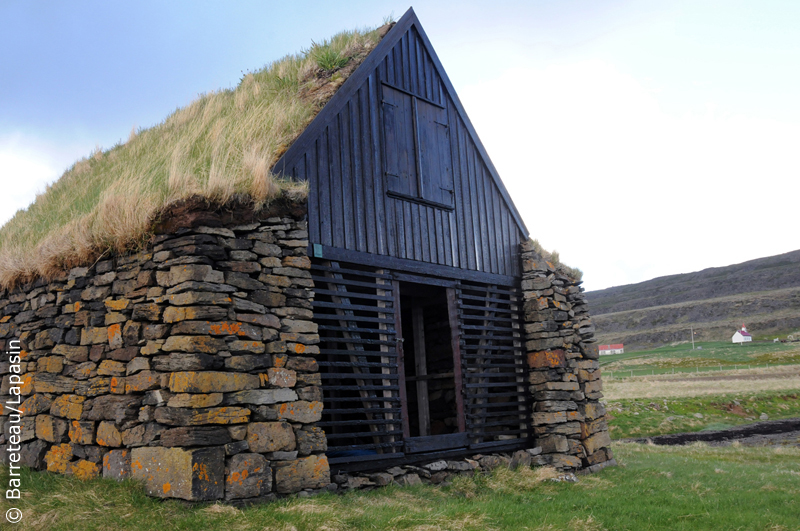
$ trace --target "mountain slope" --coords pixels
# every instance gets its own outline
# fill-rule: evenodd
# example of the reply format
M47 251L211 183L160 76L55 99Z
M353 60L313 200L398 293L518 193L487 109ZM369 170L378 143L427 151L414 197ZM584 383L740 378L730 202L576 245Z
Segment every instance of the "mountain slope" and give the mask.
M586 293L600 342L623 342L630 348L655 346L672 342L691 340L690 327L696 331L695 339L708 340L728 340L737 327L744 323L758 337L783 334L800 328L800 250L780 255L758 259L725 267L710 268L698 272L662 277L636 284L615 287Z

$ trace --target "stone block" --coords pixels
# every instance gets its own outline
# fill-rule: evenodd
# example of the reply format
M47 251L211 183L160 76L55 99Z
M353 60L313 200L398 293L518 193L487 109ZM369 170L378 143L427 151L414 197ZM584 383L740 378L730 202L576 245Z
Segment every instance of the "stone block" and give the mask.
M137 418L142 400L142 398L134 396L104 395L85 402L84 409L83 420L112 420L118 423Z
M164 372L202 371L221 368L223 365L223 358L215 355L196 353L190 353L174 352L166 356L157 356L152 359L152 369Z
M124 447L132 447L149 445L164 431L164 427L154 422L148 422L145 424L140 424L133 427L122 432L122 442Z
M88 359L89 347L85 346L77 346L62 344L58 344L53 349L51 353L62 356L71 362L76 363L86 362Z
M565 352L559 348L555 350L542 350L534 352L528 352L528 366L531 368L547 368L564 367L566 364Z
M249 409L237 407L225 407L194 409L163 407L155 409L155 420L162 424L177 426L192 426L212 424L235 424L248 422L250 413Z
M221 393L199 394L193 394L181 393L171 397L167 403L168 407L181 408L200 408L213 407L222 403L224 395Z
M225 282L224 273L220 271L215 271L210 265L196 264L188 264L186 265L172 266L169 271L169 277L168 286L174 286L184 282L191 281L215 283L221 283Z
M532 414L533 422L534 425L551 424L562 423L567 421L567 417L565 411L560 411L556 412L536 412Z
M169 336L160 349L166 352L178 351L183 352L196 352L210 354L214 354L222 350L226 350L226 344L224 340L205 336Z
M214 293L194 291L190 291L176 294L172 294L168 296L168 301L171 305L178 306L201 305L206 305L229 306L233 303L233 299L228 294L222 293Z
M100 465L91 461L84 459L80 459L77 461L68 463L65 475L73 475L79 479L86 480L94 479L100 477L101 471Z
M45 372L49 373L58 374L62 372L64 366L63 362L63 358L59 356L47 356L37 360L37 372Z
M227 429L223 427L213 427L202 426L198 427L183 427L168 429L162 432L160 438L162 446L167 447L213 446L225 445L231 442L231 438Z
M26 466L33 469L38 470L42 469L45 465L44 459L49 445L43 440L37 439L30 443L20 445L20 460L18 464L22 466Z
M602 380L598 379L591 381L585 382L583 390L585 394L593 393L597 393L602 391L603 387Z
M297 376L295 371L282 368L270 368L267 372L267 381L269 385L286 388L295 387L297 380Z
M562 435L553 434L546 437L540 438L535 440L535 445L542 448L542 452L546 454L555 453L566 453L569 449L569 444L567 438Z
M110 360L103 360L98 367L97 374L103 376L124 376L126 372L126 367L124 363L116 361Z
M95 423L91 421L85 421L73 420L70 424L68 433L69 439L72 443L82 445L89 445L94 444L95 427Z
M241 371L245 372L267 368L272 365L271 355L235 355L225 359L225 368L236 371ZM261 348L263 352L263 343Z
M296 440L294 432L290 424L286 422L252 422L247 427L247 434L246 438L251 452L260 453L279 451L293 451L296 447Z
M132 478L143 482L148 495L166 498L178 498L191 501L209 501L223 498L224 492L224 450L220 447L191 449L150 447L140 447L131 450L131 462Z
M57 444L52 446L49 451L45 454L44 459L47 471L55 473L65 474L67 470L69 462L73 459L73 454L72 445L64 443L66 444Z
M581 467L581 459L575 456L564 454L549 454L545 456L546 460L546 463L558 469L576 469Z
M255 453L239 453L227 459L227 463L225 471L225 499L239 499L263 496L272 492L272 471L263 455Z
M84 327L81 332L81 338L80 345L86 345L103 344L108 342L108 329L105 327Z
M35 426L35 432L37 438L53 443L60 443L66 441L68 429L68 424L65 420L44 414L36 415Z
M43 394L34 394L23 402L19 408L23 415L28 417L40 414L41 413L49 411L53 401Z
M327 449L327 439L323 429L316 427L306 427L295 432L297 448L299 455L307 455L318 452L325 452Z
M282 420L286 420L299 423L312 423L321 420L323 406L322 402L309 402L300 400L293 402L283 403L277 406L278 418Z
M579 408L580 413L584 415L587 420L593 420L601 418L605 415L605 409L603 405L598 402L588 402L581 405Z
M226 318L228 314L227 310L218 306L199 306L177 307L172 306L166 308L163 314L163 321L166 323L174 323L189 320L201 319L214 321Z
M599 449L607 447L611 445L611 440L607 431L601 431L583 440L582 442L587 454L591 455Z
M128 394L135 392L142 392L159 388L161 385L161 374L153 371L146 370L125 378L125 393Z
M96 439L97 444L101 446L114 447L118 447L122 446L122 438L121 434L113 422L104 421L99 423L97 428Z
M120 449L118 450L112 450L106 453L103 457L103 462L102 471L103 477L120 481L131 478L131 450L127 449Z
M134 359L138 354L139 349L135 346L130 346L132 347L119 348L111 351L107 353L107 358L116 361L123 362L127 363Z
M54 400L50 409L50 414L53 416L76 420L81 418L83 410L83 404L86 398L82 396L72 395L61 395Z
M298 399L297 393L291 389L254 389L232 393L226 396L223 403L226 405L245 404L265 405L283 402L292 402Z
M150 368L150 362L148 358L144 357L135 357L127 363L126 368L126 376L129 376L138 373L142 371L148 371Z
M170 375L168 387L173 393L199 393L232 392L258 388L260 384L259 376L250 374L215 372L209 371L205 372L175 372Z
M330 482L330 471L328 461L326 456L311 455L305 458L300 458L287 465L275 469L275 481L277 493L291 493L299 491L306 488L317 489L327 486Z

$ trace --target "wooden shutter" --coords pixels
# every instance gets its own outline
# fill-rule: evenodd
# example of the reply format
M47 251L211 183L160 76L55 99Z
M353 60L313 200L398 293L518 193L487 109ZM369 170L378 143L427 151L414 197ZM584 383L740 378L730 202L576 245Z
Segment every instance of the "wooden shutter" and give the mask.
M382 84L382 96L385 170L387 178L388 191L394 192L410 196L418 195L417 184L417 168L413 102L410 95Z
M451 165L451 154L449 142L449 129L446 109L419 99L415 99L417 115L417 125L419 133L419 148L421 180L423 189L420 197L428 200L452 206L454 201L453 181Z
M457 291L462 355L462 366L465 391L464 405L467 431L473 448L509 446L526 447L529 434L530 405L526 388L525 360L522 348L521 321L521 297L518 290L502 287L473 283L461 282Z
M322 421L317 424L325 430L328 442L328 456L331 464L380 459L391 453L393 457L402 456L402 422L395 325L395 292L389 275L377 269L314 259L312 266L312 277L315 283L314 320L318 325L320 337L320 353L318 361L320 367L324 408Z

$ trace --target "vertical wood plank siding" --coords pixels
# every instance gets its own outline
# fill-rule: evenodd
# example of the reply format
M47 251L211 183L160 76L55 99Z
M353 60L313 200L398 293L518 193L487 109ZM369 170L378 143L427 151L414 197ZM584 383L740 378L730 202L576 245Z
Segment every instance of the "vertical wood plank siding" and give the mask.
M309 236L312 243L354 251L509 276L519 276L518 244L523 235L460 115L416 29L412 26L376 66L339 112L328 119L321 133L300 153L285 161L285 173L309 181ZM388 195L386 171L387 155L398 161L395 144L384 145L383 94L390 90L418 98L447 121L441 143L435 151L448 159L445 173L452 172L452 184L446 176L432 183L442 187L431 192L434 198L441 197L442 207Z

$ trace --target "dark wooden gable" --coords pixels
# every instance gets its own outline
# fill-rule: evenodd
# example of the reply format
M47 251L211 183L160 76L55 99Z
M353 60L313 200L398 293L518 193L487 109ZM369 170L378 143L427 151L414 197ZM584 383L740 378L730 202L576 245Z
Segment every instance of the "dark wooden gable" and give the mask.
M462 278L485 279L508 283L519 274L518 244L528 233L412 9L407 11L272 169L275 173L309 181L309 237L315 256L449 276L450 267L460 269Z

